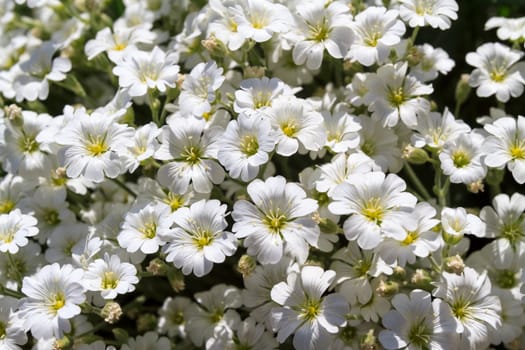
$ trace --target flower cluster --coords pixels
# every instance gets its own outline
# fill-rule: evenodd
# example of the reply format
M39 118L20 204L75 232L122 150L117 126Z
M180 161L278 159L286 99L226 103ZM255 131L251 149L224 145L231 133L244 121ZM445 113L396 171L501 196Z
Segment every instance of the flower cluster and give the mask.
M525 19L492 18L485 24L502 42L484 43L464 58L474 69L457 83L454 112L434 102L434 82L456 66L446 50L418 41L419 30L448 30L459 15L456 0L345 1L341 0L280 1L276 0L145 1L135 0L0 0L0 348L4 349L166 349L179 348L226 349L485 349L492 345L524 350L525 341L525 195L501 190L504 180L516 187L525 183L525 116L508 115L503 108L510 99L523 95L525 80L524 44ZM471 91L498 105L476 125L462 119L462 106ZM488 203L470 206L465 197L480 198L486 186L491 188Z

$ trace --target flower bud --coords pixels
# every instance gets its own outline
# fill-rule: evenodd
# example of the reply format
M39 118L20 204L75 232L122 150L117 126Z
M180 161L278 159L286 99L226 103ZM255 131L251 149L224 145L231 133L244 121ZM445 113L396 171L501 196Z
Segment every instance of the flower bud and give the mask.
M101 315L104 319L104 321L110 324L114 324L115 323L119 320L122 315L122 310L119 304L113 301L108 301L102 309L101 311Z
M465 265L462 258L459 255L455 254L457 255L451 257L447 257L445 260L444 268L446 272L453 273L458 274L456 275L461 275L464 269Z
M257 66L249 66L244 69L243 76L244 79L255 78L261 78L265 76L265 72L266 68L265 67Z
M73 344L71 339L69 337L65 336L62 338L58 339L53 342L52 349L55 350L60 350L71 349Z
M157 324L157 318L154 314L148 313L139 316L136 323L137 331L141 333L153 330L156 328Z
M429 286L432 281L432 279L430 275L426 270L422 269L417 269L414 273L411 278L411 282L419 287L425 287Z
M464 103L467 99L471 91L471 86L470 88L469 82L470 76L467 74L462 74L456 86L455 93L455 98L457 103L460 104Z
M472 193L474 193L476 194L480 192L484 192L484 185L482 180L477 180L479 181L473 182L467 185L467 190Z
M237 268L239 272L243 275L243 277L249 276L255 269L256 267L256 262L254 258L248 255L242 255L238 262Z
M149 272L156 276L163 276L165 275L167 271L167 267L163 260L159 258L154 258L156 259L151 260L149 264L145 270Z
M378 286L375 291L377 292L377 294L383 297L387 297L392 296L398 293L399 289L399 284L393 281L387 281L381 280Z
M403 281L406 277L406 271L403 267L399 266L395 266L393 269L393 272L392 277L397 280Z
M360 350L374 350L379 349L379 347L377 343L377 339L374 334L374 329L370 329L362 341L360 345Z
M430 159L427 152L423 149L419 148L417 148L409 144L408 143L403 150L402 157L412 164L424 164L430 160Z
M7 106L4 108L5 116L10 122L11 124L15 126L20 127L23 125L23 118L22 109L18 106L14 104L10 104L12 105Z
M176 292L180 292L184 290L185 289L185 285L184 276L181 272L181 271L172 267L171 266L168 270L167 275L168 280L171 286Z

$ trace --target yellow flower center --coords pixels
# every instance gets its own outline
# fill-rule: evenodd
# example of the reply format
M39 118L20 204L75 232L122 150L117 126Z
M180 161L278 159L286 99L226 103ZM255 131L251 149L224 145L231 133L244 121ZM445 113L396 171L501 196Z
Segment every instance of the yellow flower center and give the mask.
M24 135L24 137L19 140L19 146L22 151L26 153L31 153L36 152L39 148L39 144L36 140L35 136L31 135Z
M252 156L256 154L258 152L259 144L258 146L258 141L256 137L252 135L246 135L241 138L240 144L240 148L242 152L248 156Z
M271 105L271 94L268 92L259 91L261 92L257 92L253 97L255 110L256 109L260 109L258 108L266 107Z
M105 153L109 150L109 146L107 145L105 140L105 136L99 136L101 135L95 136L91 135L88 137L88 141L86 144L86 149L89 153L92 156L97 157Z
M506 76L506 70L504 69L493 69L495 70L491 71L489 75L491 80L492 80L496 82L501 82L505 80Z
M127 46L124 44L120 43L116 43L116 44L113 48L113 50L117 51L121 51L125 49Z
M184 161L188 162L192 165L194 165L200 162L202 154L202 152L200 148L195 146L185 146L183 151L181 155Z
M43 221L50 225L56 225L61 222L59 215L59 213L55 210L48 210L43 216Z
M360 148L363 153L370 157L374 155L375 153L375 145L373 142L373 141L365 139L361 145Z
M302 305L301 309L301 313L300 315L307 321L311 321L315 319L320 313L321 305L320 301L316 300L308 300Z
M380 32L373 32L375 33L371 33L364 39L364 43L368 46L372 47L376 47L378 43L378 40L381 39L382 35Z
M10 212L15 206L15 204L12 200L8 199L4 199L6 200L0 201L0 214L6 214Z
M468 154L465 151L461 150L456 150L452 155L452 159L454 166L458 168L462 168L466 166L470 163L470 158Z
M389 102L393 105L393 106L398 107L402 104L407 100L407 96L405 94L403 87L398 87L400 88L390 90L388 97Z
M166 199L163 201L166 203L170 206L172 212L180 208L184 204L184 200L183 196L176 194L172 192L169 192Z
M263 222L270 230L273 234L279 234L281 231L285 226L287 222L287 220L286 216L281 213L280 210L276 210L278 211L271 211L267 213L263 220Z
M155 222L147 222L140 230L140 232L143 233L144 237L145 238L149 239L153 239L156 235L157 225Z
M101 280L101 288L105 290L110 289L114 289L117 287L119 280L118 281L118 276L112 271L105 271Z
M208 230L204 229L198 229L193 232L194 237L193 240L198 249L201 250L206 246L210 245L213 242L214 238L213 234Z
M314 25L312 24L308 24L309 34L308 40L311 40L317 42L322 42L327 39L331 31L332 30L328 27L326 18L323 17L322 21Z
M362 214L370 221L372 221L380 225L385 213L384 207L383 209L381 198L373 197L366 201L362 209Z
M65 304L66 300L65 299L65 295L61 292L54 294L49 300L49 305L50 311L54 314L56 314Z
M511 146L509 151L510 151L511 156L515 159L524 159L525 157L525 140L521 141L523 142L516 142Z
M294 136L298 129L298 127L296 121L297 120L291 119L289 120L288 120L282 124L281 125L281 129L286 136L290 137Z
M418 232L414 231L408 231L407 234L406 238L401 242L402 245L407 246L411 244L419 238L419 236Z

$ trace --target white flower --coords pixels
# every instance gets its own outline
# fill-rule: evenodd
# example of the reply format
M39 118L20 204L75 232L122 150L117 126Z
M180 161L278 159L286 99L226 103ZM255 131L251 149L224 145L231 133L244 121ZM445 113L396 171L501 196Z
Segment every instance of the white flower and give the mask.
M332 256L332 262L330 268L336 271L337 275L336 283L338 292L352 305L358 304L365 305L373 298L374 294L371 283L372 277L377 277L382 274L391 275L393 271L391 267L384 262L379 255L370 250L364 250L359 247L356 242L350 241L346 247L339 250Z
M521 219L525 210L525 196L516 192L510 197L505 194L499 194L494 197L492 201L492 207L486 206L481 209L480 217L486 225L486 229L482 236L488 238L498 238L509 242L512 246L516 246L521 242L525 243L525 220ZM501 241L499 239L495 242Z
M121 156L123 150L133 136L133 129L124 125L117 123L104 115L94 114L90 116L84 115L70 122L57 136L57 142L64 146L59 152L58 157L60 162L64 166L69 177L76 178L82 175L88 180L98 183L102 182L105 176L111 178L115 178L124 171Z
M336 153L341 153L356 148L359 144L359 134L357 133L361 128L359 121L356 117L352 116L347 113L342 111L333 113L333 114L327 111L322 111L321 113L324 119L324 124L327 136L326 135L327 140L325 146Z
M485 138L475 131L470 133L462 134L456 138L445 143L442 150L439 154L439 158L441 163L441 168L444 174L450 176L450 182L455 183L460 183L469 184L475 182L484 178L487 171L485 164L483 162L483 154L481 148Z
M496 331L501 325L501 305L499 299L495 296L491 295L491 283L487 276L486 272L479 274L472 268L466 267L461 275L442 272L441 280L436 283L437 288L434 290L433 295L444 300L450 306L453 315L457 323L455 332L461 333L460 349L477 349L486 347L490 341L490 331Z
M53 60L53 56L57 48L55 44L51 42L45 42L32 51L29 59L21 63L20 67L22 74L15 79L13 86L16 91L16 100L20 102L25 99L29 101L35 101L36 99L43 100L47 99L49 92L49 81L63 81L66 77L66 73L71 70L71 63L69 59L64 57L58 57Z
M389 311L383 318L382 323L388 329L382 331L379 335L379 339L382 345L387 349L400 349L404 348L411 349L456 349L458 345L457 341L455 322L451 313L450 307L440 299L431 300L431 294L422 290L417 289L411 291L409 296L402 294L398 294L392 299L392 303L394 310Z
M94 291L101 291L101 296L105 299L112 299L116 298L118 294L124 294L132 292L135 290L134 284L138 283L137 270L133 264L121 262L118 255L113 255L109 256L106 252L104 259L98 259L90 263L84 275L83 284L87 290Z
M157 174L158 180L161 185L168 187L175 193L186 193L191 182L194 191L201 193L210 193L213 185L221 183L224 177L224 170L215 159L218 151L217 138L222 130L212 129L205 130L206 123L205 119L187 118L180 117L171 119L168 125L164 126L161 135L161 145L155 154L155 158L161 160L173 160L160 168Z
M271 290L273 286L281 282L286 281L287 276L291 273L299 271L299 266L287 257L283 257L280 261L274 264L258 265L252 273L244 277L244 284L245 288L242 295L244 305L251 309L250 316L260 323L264 323L267 329L272 329L271 309L278 305L271 299Z
M440 233L432 230L440 221L435 219L436 211L430 204L423 202L417 204L413 211L401 223L406 233L405 239L400 240L388 238L381 243L377 249L378 254L389 264L396 264L403 267L408 263L413 265L416 261L416 257L427 257L431 253L439 249L443 244Z
M174 297L176 298L169 297L165 299L161 309L159 310L158 331L162 334L167 334L171 338L178 336L186 339L185 321L184 316L185 309L191 304L191 300L189 298L181 296Z
M387 171L394 172L401 170L403 163L401 157L401 150L398 145L398 137L394 131L388 128L383 127L383 122L379 120L375 120L366 116L360 116L359 119L362 128L359 132L360 138L359 150L373 161L375 166L385 172Z
M99 31L94 39L89 40L85 45L84 50L87 56L88 60L91 60L103 52L107 52L109 58L112 62L117 63L127 54L130 54L135 49L136 51L136 44L153 44L155 38L155 34L143 27L137 26L131 28L127 28L122 26L115 26L113 34L110 28L107 27Z
M287 183L285 178L281 176L267 178L264 182L258 178L247 186L247 191L254 204L245 200L238 200L234 205L232 216L235 221L232 230L238 238L245 238L244 242L248 254L256 257L262 264L277 263L285 253L289 254L300 262L304 262L308 255L310 245L316 246L320 231L316 224L309 216L317 210L318 206L315 200L306 198L306 193L296 183Z
M456 138L462 134L469 133L471 129L464 121L455 119L453 114L446 107L443 114L436 112L432 112L420 115L415 127L415 131L411 137L411 141L414 146L420 148L427 146L434 148L439 149L448 141Z
M276 142L276 138L269 120L256 115L249 118L246 114L241 113L236 120L230 121L226 129L219 142L219 149L217 157L227 170L232 178L239 178L245 182L250 181L256 177L259 171L260 166L269 161L269 153L273 151Z
M141 336L137 336L136 338L131 338L127 343L122 346L121 350L142 350L146 349L165 350L171 350L172 346L169 339L165 337L160 337L156 332L150 331Z
M515 180L520 184L525 183L525 117L519 115L517 119L506 117L500 118L491 123L484 126L485 130L492 135L487 137L482 147L486 155L484 161L486 165L490 167L501 168L506 165L511 172Z
M485 30L489 30L491 29L498 28L497 35L500 40L505 40L516 41L520 39L525 37L525 17L516 18L496 17L491 17L485 24Z
M345 222L343 228L346 238L350 240L357 240L358 245L364 249L372 249L378 246L384 237L396 238L401 240L405 238L406 234L400 225L400 213L414 207L417 201L416 197L408 192L404 192L406 185L402 178L394 174L385 175L381 172L371 172L362 176L353 178L351 183L345 182L338 186L334 191L333 197L334 201L329 206L329 210L335 214L340 215L352 214Z
M216 92L221 86L225 79L222 68L218 67L215 61L210 61L206 63L202 62L198 64L191 70L190 74L186 75L183 82L179 99L180 112L184 115L193 115L197 117L205 117L212 109L211 105L216 99Z
M0 153L3 159L2 164L3 168L7 171L14 174L18 174L27 178L35 178L39 176L44 172L50 170L50 161L47 153L51 151L47 142L38 142L36 138L48 127L52 120L50 116L46 114L40 114L30 111L22 111L22 117L23 121L21 127L6 121L6 127L0 136Z
M459 7L455 0L400 0L401 4L399 11L402 19L408 23L410 27L418 27L429 26L443 30L449 29L451 25L451 20L455 20L458 18L457 13Z
M329 345L330 339L329 334L335 334L346 322L345 316L349 311L349 306L343 297L335 293L323 296L335 279L335 272L331 270L324 271L320 266L304 266L300 273L293 273L289 275L286 282L281 282L273 287L271 293L272 300L283 307L272 308L272 314L276 328L278 332L277 339L281 344L294 332L293 344L296 349L324 349Z
M136 129L133 139L126 148L122 154L124 166L132 174L139 166L141 162L152 157L159 146L159 144L156 138L160 135L161 131L153 121Z
M265 329L265 328L262 324L258 324L253 318L249 317L242 322L236 325L235 326L235 333L225 332L228 336L224 337L212 338L206 342L206 348L212 350L234 350L238 349L265 350L278 349L278 343L273 334Z
M85 294L81 283L84 271L80 269L75 269L70 265L61 266L57 263L50 265L46 265L34 275L23 279L22 293L28 297L21 299L19 310L20 317L23 321L25 330L30 330L33 336L38 339L42 338L47 339L52 337L61 338L63 334L68 332L72 329L69 320L81 312L79 305L85 301Z
M139 250L145 254L149 254L156 253L166 242L159 237L168 232L173 222L170 207L163 204L151 203L142 208L137 208L128 212L124 219L122 226L122 230L117 237L119 245L129 252L133 253Z
M39 231L37 227L37 221L33 216L22 214L19 209L15 209L8 214L0 214L0 253L16 254L20 248L27 245L29 241L27 237L31 237L37 235Z
M335 58L343 58L346 54L349 48L353 38L353 33L349 26L351 22L351 16L349 12L349 8L342 3L338 2L331 2L326 5L322 2L311 2L307 3L300 3L296 8L297 13L296 18L297 32L293 32L292 39L294 43L293 52L293 60L298 66L306 63L306 67L313 70L321 67L325 48L329 55Z
M347 156L344 152L333 157L329 163L324 164L319 167L320 171L319 179L315 183L315 188L320 192L326 192L329 197L333 196L334 192L338 185L348 180L353 176L361 176L366 173L368 173L377 168L373 161L369 157L362 153L353 153Z
M455 237L461 237L465 234L470 234L479 237L483 236L485 229L483 222L475 215L467 213L464 207L459 207L457 208L443 208L441 212L441 226L445 235L449 235Z
M228 225L225 219L226 205L221 205L218 200L202 200L193 204L188 208L181 208L171 215L176 225L174 229L163 234L160 238L169 242L164 250L167 255L166 260L173 263L177 268L182 268L182 272L187 275L193 272L198 278L210 273L214 263L223 263L226 257L234 254L237 248L237 242L235 238L230 232L224 231Z
M17 253L13 255L9 254L0 254L0 283L6 286L12 286L16 289L19 285L19 281L20 276L27 276L35 273L39 268L45 264L40 245L30 240L27 245L21 247Z
M256 42L265 42L271 39L273 33L283 32L289 29L291 17L287 8L280 4L271 2L267 0L243 0L242 5L238 4L234 5L231 11L234 17L234 22L237 26L237 31L246 39L251 39Z
M498 101L507 102L511 96L516 97L520 96L523 92L525 81L525 62L516 63L524 56L522 52L510 48L499 43L486 43L477 48L476 52L471 52L466 55L466 60L468 64L477 68L470 74L469 84L473 87L477 87L476 94L481 97L488 97L495 94Z
M234 326L240 322L240 315L234 310L242 305L240 291L235 287L222 284L216 284L208 291L195 293L194 297L198 304L191 304L185 309L184 316L187 323L186 328L190 339L196 346L200 346L215 334L223 330L227 330L231 331Z
M230 51L236 51L243 45L246 40L245 36L239 30L235 12L235 8L234 6L241 2L237 0L227 1L227 2L220 0L209 0L209 6L211 14L210 22L208 26L208 38L214 37L221 41Z
M276 153L280 155L287 156L293 155L298 151L305 151L303 150L315 151L319 150L326 143L326 136L323 126L323 118L321 114L314 110L308 102L304 100L292 97L285 97L284 96L275 100L271 108L266 112L276 133L277 139Z
M439 73L445 75L452 70L455 65L455 63L443 49L439 48L434 48L430 45L425 43L425 44L415 47L420 55L422 55L419 63L415 66L411 67L410 74L418 79L422 82L425 82L433 80L437 78Z
M174 88L178 76L179 66L174 63L174 59L170 56L165 54L163 50L156 46L151 52L147 52L138 50L133 50L126 55L122 59L113 70L114 74L119 77L119 85L127 89L130 96L134 97L147 95L148 89L154 89L162 92L166 92L167 88Z
M355 39L346 57L347 59L356 60L364 66L371 66L375 63L379 63L385 60L389 54L391 49L401 41L401 37L405 32L405 25L398 18L398 11L394 10L388 10L383 7L376 7L372 6L356 15L355 22L349 23L355 34Z
M418 116L430 112L430 103L420 96L430 94L434 91L431 85L425 85L420 82L414 77L407 75L408 63L403 63L382 65L376 73L370 76L367 82L368 91L365 97L365 102L369 104L368 110L373 112L372 116L383 121L384 126L392 127L397 125L399 119L409 127L413 127L417 125Z
M25 344L27 341L27 337L18 319L18 317L15 313L19 303L17 299L2 295L0 298L0 348L4 350L21 350L20 346Z
M282 95L289 97L293 94L292 89L279 79L277 78L272 78L264 77L260 79L254 78L243 80L240 84L240 89L235 92L234 110L238 113L244 112L250 115L256 112L265 112L270 107L271 107L275 99Z

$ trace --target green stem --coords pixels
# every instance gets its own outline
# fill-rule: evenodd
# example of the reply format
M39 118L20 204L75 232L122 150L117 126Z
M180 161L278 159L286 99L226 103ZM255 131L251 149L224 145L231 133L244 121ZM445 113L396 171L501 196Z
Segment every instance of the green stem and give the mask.
M418 25L417 27L415 27L410 38L410 43L409 45L413 46L415 43L417 36L419 32L420 28Z
M440 273L442 268L441 269L441 265L437 263L434 257L430 255L429 258L429 260L434 270L438 273Z
M462 104L460 101L456 100L456 102L454 110L454 116L457 118L459 118L459 114Z
M417 175L411 166L408 162L405 162L405 170L411 181L422 196L427 201L431 199L432 197L425 187L419 179Z
M23 277L19 270L18 270L16 262L13 259L12 255L9 253L7 253L7 258L8 256L9 263L11 266L17 282L18 283L18 287L19 289L22 284L22 281Z
M160 122L159 116L160 102L156 96L154 90L150 89L148 89L148 102L152 116L152 119L159 127L162 126Z
M117 185L124 190L129 194L134 197L137 197L137 194L132 190L123 182L116 178L112 178L111 180Z
M0 286L0 294L7 296L13 297L19 299L25 297L25 295L17 291L6 287Z

